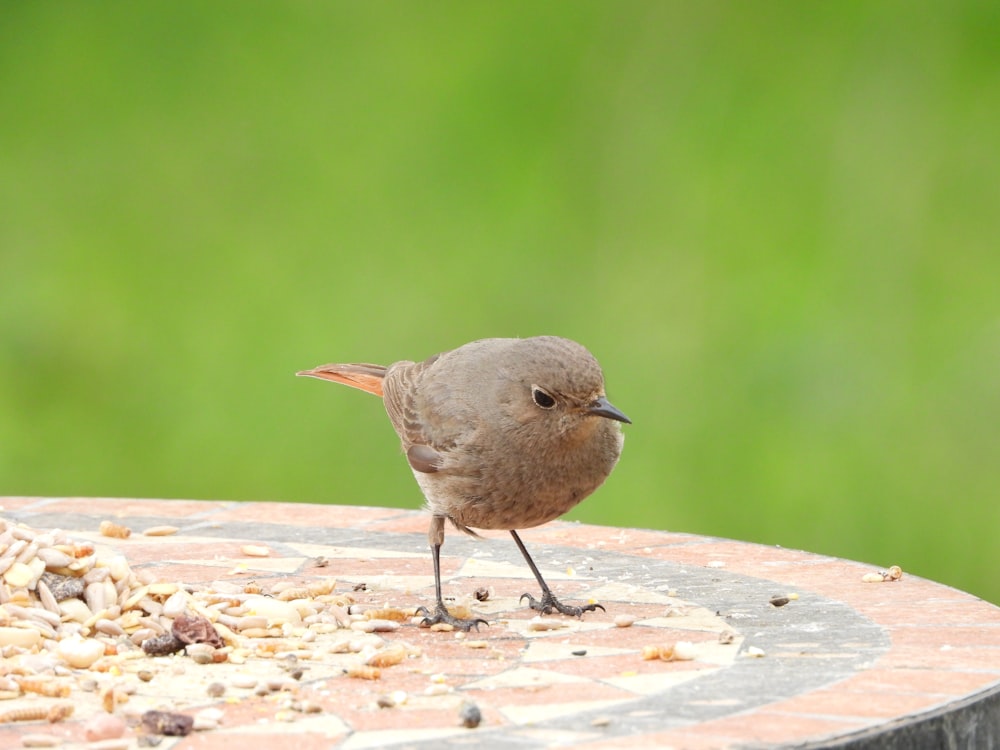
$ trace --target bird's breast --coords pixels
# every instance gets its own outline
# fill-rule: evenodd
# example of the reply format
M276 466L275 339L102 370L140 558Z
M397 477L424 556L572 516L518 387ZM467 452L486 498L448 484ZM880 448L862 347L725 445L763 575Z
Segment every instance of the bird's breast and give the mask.
M599 487L611 472L620 455L623 437L616 425L608 423L608 429L597 430L589 441L564 441L547 445L535 444L523 446L514 441L492 441L487 444L475 442L456 447L446 458L445 469L434 474L415 474L431 511L451 517L458 525L482 529L513 529L528 528L545 523L565 514Z

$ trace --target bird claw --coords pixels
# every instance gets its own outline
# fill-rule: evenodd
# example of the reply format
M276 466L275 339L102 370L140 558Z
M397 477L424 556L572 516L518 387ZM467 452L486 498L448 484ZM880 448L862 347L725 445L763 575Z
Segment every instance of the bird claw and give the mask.
M550 592L546 590L540 600L527 593L523 594L519 601L528 600L529 607L546 615L557 611L562 614L577 617L582 617L583 613L599 610L606 611L602 605L593 603L582 606L568 605L562 603Z
M433 614L425 607L422 606L416 609L416 614L420 615L424 615L424 619L420 622L420 627L427 628L437 624L442 623L450 625L456 629L468 632L473 629L478 630L480 625L490 626L487 620L476 618L467 619L455 617L449 613L442 603L438 603L434 610Z

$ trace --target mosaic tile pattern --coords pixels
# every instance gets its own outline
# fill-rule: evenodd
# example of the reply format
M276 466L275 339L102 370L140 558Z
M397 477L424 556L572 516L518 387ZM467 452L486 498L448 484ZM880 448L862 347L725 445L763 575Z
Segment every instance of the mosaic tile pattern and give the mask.
M716 748L863 742L899 722L919 727L978 698L987 703L1000 694L1000 609L966 594L913 576L875 585L861 580L877 567L780 548L681 534L556 522L521 534L551 586L564 601L595 600L607 608L577 619L555 616L559 629L534 631L535 613L519 605L522 592L537 593L534 580L507 534L476 540L454 532L446 538L442 560L446 596L470 607L491 626L469 634L435 632L407 623L383 639L407 644L413 655L372 681L345 677L352 654L304 658L294 697L319 706L318 714L289 711L287 693L261 695L232 685L237 675L279 680L284 673L278 659L254 656L242 664L197 665L185 656L159 657L157 678L142 684L135 676L144 659L136 659L120 678L135 689L123 711L167 707L193 714L210 707L222 711L220 727L160 743L160 748L275 748L294 741L296 748L448 747L484 744L489 747L648 747ZM125 555L133 569L154 569L159 579L195 587L227 582L311 581L330 576L361 605L411 607L434 603L425 514L394 509L290 504L72 498L0 498L4 517L41 529L59 528ZM96 695L80 694L77 713L69 723L0 725L0 747L17 747L25 733L46 732L72 747L82 740L81 723L99 708ZM694 659L679 661L644 660L642 649L687 641ZM123 540L100 537L96 528L107 518L129 526L137 532ZM460 725L463 705L474 703L483 719L475 729ZM179 527L173 536L144 537L140 530L165 523ZM240 550L247 544L267 545L268 557L248 557ZM228 685L224 695L213 700L205 692L211 681ZM616 616L635 618L631 627L615 627ZM790 595L789 603L775 608L771 597ZM488 589L486 602L472 598L476 589ZM323 635L310 645L322 654ZM1000 730L980 723L979 733Z

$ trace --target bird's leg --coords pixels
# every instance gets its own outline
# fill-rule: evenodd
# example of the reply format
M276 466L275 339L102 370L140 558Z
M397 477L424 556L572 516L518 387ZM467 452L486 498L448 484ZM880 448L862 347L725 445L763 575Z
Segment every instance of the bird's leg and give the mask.
M516 531L510 529L510 533L539 584L543 595L540 600L534 598L529 592L522 595L521 601L527 598L530 607L544 614L551 614L554 610L566 615L580 617L585 612L605 609L602 605L593 603L582 606L567 605L560 602L554 595L542 576Z
M449 613L443 601L440 568L440 552L444 537L444 517L434 515L432 518L428 536L432 552L435 583L436 604L433 614L425 607L419 607L416 613L425 615L420 627L429 627L434 624L445 623L463 631L468 631L474 628L478 630L479 624L488 625L487 621L479 618L467 619L455 617Z

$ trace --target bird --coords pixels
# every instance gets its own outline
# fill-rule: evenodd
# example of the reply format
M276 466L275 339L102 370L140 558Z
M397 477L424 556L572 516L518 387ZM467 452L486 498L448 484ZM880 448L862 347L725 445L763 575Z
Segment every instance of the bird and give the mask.
M440 561L446 522L477 538L477 530L508 530L540 587L540 599L527 592L522 597L534 611L579 617L604 606L593 603L580 606L562 603L548 586L517 532L561 517L600 486L618 462L625 439L621 426L632 421L607 399L602 369L593 355L581 344L566 338L547 335L527 338L489 338L477 340L419 361L402 360L387 366L364 363L322 365L296 374L347 385L380 397L431 515L428 540L432 555L436 600L433 612L421 606L424 627L441 623L466 631L489 623L480 618L457 618L448 611L442 599Z

